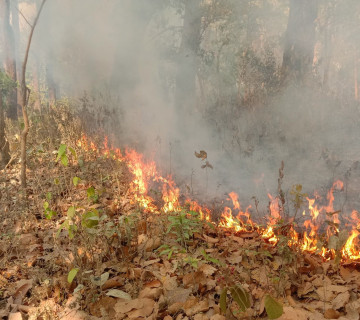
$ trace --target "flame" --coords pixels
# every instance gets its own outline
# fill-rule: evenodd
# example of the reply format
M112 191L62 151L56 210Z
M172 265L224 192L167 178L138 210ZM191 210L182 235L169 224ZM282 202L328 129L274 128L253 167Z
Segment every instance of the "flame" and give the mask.
M329 226L325 229L328 239L332 235L338 235L340 222L339 215L340 211L334 211L335 190L343 190L343 182L339 180L334 182L326 197L328 202L326 206L320 206L317 202L322 200L316 192L313 198L306 198L308 202L308 208L302 213L302 217L309 217L304 221L302 237L296 232L291 222L284 230L279 223L281 218L279 198L269 195L269 214L266 227L258 225L252 221L250 213L251 206L247 207L244 213L241 209L238 193L232 192L228 194L232 204L232 209L228 205L224 208L217 226L235 232L246 232L256 230L266 241L275 246L279 241L279 236L287 234L288 238L288 246L292 248L298 248L302 251L320 255L325 260L333 259L336 255L336 251L319 245L319 236L326 225ZM109 146L108 137L104 139L102 146L98 148L95 143L83 135L77 144L82 150L120 161L126 164L133 177L128 190L132 203L140 206L144 212L157 214L164 213L179 212L183 208L180 202L180 190L170 176L164 179L158 172L154 161L145 161L142 155L131 149L126 149L124 155L120 149ZM353 210L348 221L352 228L351 233L341 251L342 262L360 261L359 240L360 219L357 211ZM200 219L213 223L211 210L188 198L185 203L189 210L198 213ZM161 199L156 200L149 195L151 188L155 184L161 191ZM158 205L161 200L162 204Z

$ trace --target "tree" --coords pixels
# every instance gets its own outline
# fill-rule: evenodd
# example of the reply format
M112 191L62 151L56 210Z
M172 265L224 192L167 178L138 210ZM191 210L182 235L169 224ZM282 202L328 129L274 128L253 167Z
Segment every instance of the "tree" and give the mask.
M175 101L177 109L186 114L191 113L196 104L196 80L198 68L198 56L201 40L201 36L202 0L185 0L184 17L182 36L181 43L179 50L178 67L176 78L176 82Z
M285 38L285 42L282 67L282 74L283 80L290 78L298 82L303 82L310 73L312 68L314 54L315 36L315 21L317 17L318 5L318 0L290 0L290 5L288 23Z
M10 24L10 0L0 0L0 20L2 32L2 41L4 48L4 57L5 55L4 64L4 70L15 83L17 81L16 66L15 44L15 40L13 30ZM7 108L7 116L11 119L17 120L17 89L13 88L9 94L9 102Z
M20 86L21 94L21 99L20 103L24 122L24 128L21 134L21 184L23 188L26 188L26 141L29 130L29 121L27 112L27 108L28 94L29 90L26 85L26 70L29 53L33 34L37 23L46 0L42 0L42 2L36 16L34 21L31 27L30 34L28 40L22 67Z

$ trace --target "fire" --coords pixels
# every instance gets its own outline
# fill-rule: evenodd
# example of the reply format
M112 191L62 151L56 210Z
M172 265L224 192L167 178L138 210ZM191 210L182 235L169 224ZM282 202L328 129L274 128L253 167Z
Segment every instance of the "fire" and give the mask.
M329 249L324 246L319 245L319 235L326 230L327 237L338 234L340 226L339 211L334 211L335 190L343 190L343 182L339 180L334 182L326 197L328 202L326 206L321 206L315 202L322 200L316 193L314 198L307 197L308 209L304 210L302 217L309 217L303 223L303 233L296 232L292 221L285 225L280 212L280 202L278 198L268 194L269 200L269 214L266 227L258 225L252 221L250 216L251 206L247 207L244 213L241 209L238 193L232 192L228 194L232 204L232 209L229 205L224 208L217 226L235 232L244 232L255 231L268 242L275 246L279 241L281 235L288 236L288 247L298 248L302 251L321 255L325 261L334 258L336 253L333 249ZM180 201L180 191L171 177L164 178L158 172L155 163L145 161L142 155L131 149L127 149L124 154L117 148L109 147L109 143L106 137L101 148L97 148L96 144L84 135L78 142L78 146L84 150L124 162L134 177L130 184L129 189L133 203L140 206L144 212L157 214L162 213L181 212L186 205L190 211L197 212L201 219L213 223L211 210L190 199L186 200L183 207ZM342 261L360 261L359 240L360 219L358 212L354 210L349 219L352 228L351 233L341 251ZM161 200L156 200L148 194L152 185L157 185L161 192ZM162 200L161 207L156 203Z

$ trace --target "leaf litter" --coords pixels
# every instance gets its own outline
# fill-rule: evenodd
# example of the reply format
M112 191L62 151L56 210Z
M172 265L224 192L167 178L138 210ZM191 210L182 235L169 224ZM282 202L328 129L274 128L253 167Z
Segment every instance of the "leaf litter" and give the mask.
M333 261L325 262L318 256L295 252L284 253L282 249L269 243L255 232L251 234L211 228L205 224L185 242L187 247L182 249L174 234L166 233L170 223L164 215L153 216L143 212L132 199L128 189L132 177L121 162L83 154L85 161L82 167L68 164L67 169L80 178L75 183L67 171L58 164L50 166L47 161L38 161L49 167L41 167L29 172L29 202L25 202L21 195L16 167L1 173L5 182L0 188L7 188L4 199L4 214L0 242L0 317L11 319L187 319L260 319L265 318L294 319L359 319L360 303L360 273L358 264L338 265ZM70 231L63 229L59 232L60 226L68 221L67 212L72 205L79 216L87 212L98 212L91 216L91 224L103 229L102 234L94 236L90 233L69 239ZM48 220L42 215L44 199L41 192L54 185L53 177L63 174L73 185L69 190L54 192L50 203L57 217ZM220 309L220 294L226 286L232 289L227 292L227 303L225 313ZM204 150L194 155L203 160L208 159ZM164 245L168 246L166 255L157 250ZM79 222L74 218L68 225L75 225ZM108 217L101 222L101 216Z

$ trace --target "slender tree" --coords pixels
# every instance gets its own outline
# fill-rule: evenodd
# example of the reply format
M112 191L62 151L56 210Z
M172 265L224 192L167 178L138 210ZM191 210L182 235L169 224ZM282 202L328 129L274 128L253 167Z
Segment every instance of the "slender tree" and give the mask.
M201 36L201 21L202 15L201 0L185 0L184 19L181 43L179 51L178 68L176 78L176 83L175 102L178 109L187 114L191 113L196 105L196 83L198 64L198 54L200 46Z
M21 95L21 99L20 103L24 122L24 128L21 134L21 184L23 188L26 188L26 143L27 137L29 130L29 121L27 112L27 108L28 96L29 90L26 85L26 71L28 58L32 39L35 28L46 0L42 0L42 2L40 6L34 21L31 27L30 33L27 44L26 48L25 55L22 66L21 78L20 85Z
M10 78L15 82L17 81L15 45L15 40L13 30L10 23L10 0L0 0L0 21L2 33L2 40L5 59L4 60L4 69ZM9 102L7 108L7 116L11 119L17 120L17 89L13 88L9 94L8 98Z
M285 43L282 67L282 73L283 79L288 79L290 78L298 82L303 82L311 72L314 54L315 36L315 21L317 17L318 7L318 0L290 0L290 5L288 23L285 38Z

